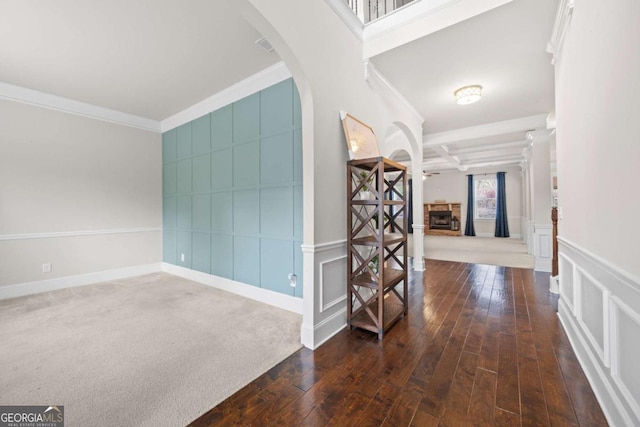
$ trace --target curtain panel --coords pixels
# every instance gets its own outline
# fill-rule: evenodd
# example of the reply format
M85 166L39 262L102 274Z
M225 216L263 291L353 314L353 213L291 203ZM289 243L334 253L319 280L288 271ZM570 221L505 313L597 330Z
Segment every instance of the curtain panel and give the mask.
M467 210L465 230L464 236L476 236L474 225L474 186L473 175L467 175L468 181L468 187Z
M506 203L505 172L497 172L497 198L495 232L495 237L510 237L508 226L508 221Z

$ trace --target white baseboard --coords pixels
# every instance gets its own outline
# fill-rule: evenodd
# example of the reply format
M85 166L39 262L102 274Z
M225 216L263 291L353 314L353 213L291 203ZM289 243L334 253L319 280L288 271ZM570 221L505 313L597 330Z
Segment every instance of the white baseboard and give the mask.
M328 317L319 323L314 328L315 345L314 349L318 347L327 341L346 327L347 327L347 314L346 307Z
M106 281L115 280L163 271L161 263L154 263L145 265L128 267L104 271L71 276L68 276L45 280L29 282L4 286L0 287L0 300L19 297L44 292L99 283Z
M555 294L553 295L558 295L560 291L559 290L559 277L557 276L550 276L550 293Z
M291 296L282 294L269 290L261 288L213 275L162 262L162 271L193 281L229 292L270 305L299 314L303 314L303 299Z

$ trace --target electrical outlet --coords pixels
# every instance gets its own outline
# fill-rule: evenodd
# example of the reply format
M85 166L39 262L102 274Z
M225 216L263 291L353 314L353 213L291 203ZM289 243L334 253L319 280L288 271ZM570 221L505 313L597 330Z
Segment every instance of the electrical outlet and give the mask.
M184 262L185 260L185 255L183 252L181 255L181 262Z
M294 288L296 287L297 277L295 274L291 273L288 276L288 278L290 282L290 286Z
M42 264L42 272L45 273L50 273L52 270L52 264L50 263L46 263Z

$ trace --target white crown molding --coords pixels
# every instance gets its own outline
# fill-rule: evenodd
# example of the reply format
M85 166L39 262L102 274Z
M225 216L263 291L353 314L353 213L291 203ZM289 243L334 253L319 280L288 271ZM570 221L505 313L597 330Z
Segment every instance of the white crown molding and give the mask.
M293 76L283 62L279 62L217 93L190 107L167 118L160 123L161 132L165 132L186 123L255 93L287 79Z
M377 84L382 90L386 91L386 94L398 100L402 105L405 108L412 114L415 121L419 123L423 123L424 119L421 115L415 108L391 83L377 68L374 64L369 61L364 61L365 75L365 80L374 84Z
M547 129L556 129L556 116L555 112L549 113L546 120Z
M338 16L344 23L351 32L361 41L363 40L364 25L350 8L344 0L325 0L330 7Z
M71 237L86 236L116 234L135 233L158 232L162 231L162 227L150 227L148 228L113 229L97 230L74 231L56 232L33 233L25 234L0 235L0 241L20 240L39 239L50 238Z
M453 130L423 135L423 147L430 147L450 143L512 133L528 131L528 130L546 127L546 122L547 114L541 114L521 118L491 123Z
M555 133L555 129L538 129L540 130L530 131L526 133L526 138L531 144L539 142L543 142L548 141L551 136Z
M162 271L162 267L161 263L154 263L145 265L126 267L111 270L57 278L39 281L28 282L4 286L0 286L0 300L19 297L44 292L81 286L108 281L154 273Z
M0 82L0 99L16 102L89 118L131 127L153 132L160 132L161 128L159 121L137 116L58 96L2 82Z
M552 54L551 64L555 64L561 53L562 46L573 14L574 4L574 0L560 0L559 2L554 25L552 32L551 38L547 45L547 52Z

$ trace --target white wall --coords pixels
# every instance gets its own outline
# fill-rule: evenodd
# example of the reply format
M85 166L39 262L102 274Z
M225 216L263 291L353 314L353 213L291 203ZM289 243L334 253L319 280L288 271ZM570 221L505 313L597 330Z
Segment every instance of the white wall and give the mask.
M346 280L336 280L331 278L346 277L346 171L347 151L339 115L342 109L372 126L379 139L384 138L389 127L397 122L404 124L413 140L420 141L422 137L422 118L416 117L408 106L394 100L388 92L382 93L376 88L384 82L365 81L365 69L362 59L362 41L355 36L324 1L302 2L291 0L246 0L242 2L235 2L242 10L243 15L270 41L293 75L301 97L302 113L304 188L304 310L302 330L303 344L314 348L346 324L346 304L344 300L330 307L323 307L320 302L339 292L346 293Z
M595 0L583 0L575 3L562 48L556 57L557 159L559 201L562 217L559 223L560 249L560 295L559 314L584 369L611 425L640 425L640 368L637 362L640 327L640 228L636 225L640 214L640 192L637 187L640 180L640 51L637 44L640 39L640 2L633 0L610 2Z
M473 174L481 179L484 173L486 177L495 177L495 173L501 171L506 172L505 179L508 221L510 237L521 238L522 196L522 179L520 166L510 167L502 167L481 169L464 172L444 172L439 175L434 175L423 181L424 203L431 203L437 200L445 200L449 202L462 202L462 209L461 227L463 235L466 222L467 198L467 174ZM495 230L495 220L475 220L474 225L477 236L494 236Z
M161 151L160 134L9 101L0 101L0 209L0 286L89 273L161 262ZM52 263L52 273L42 273L42 263Z

